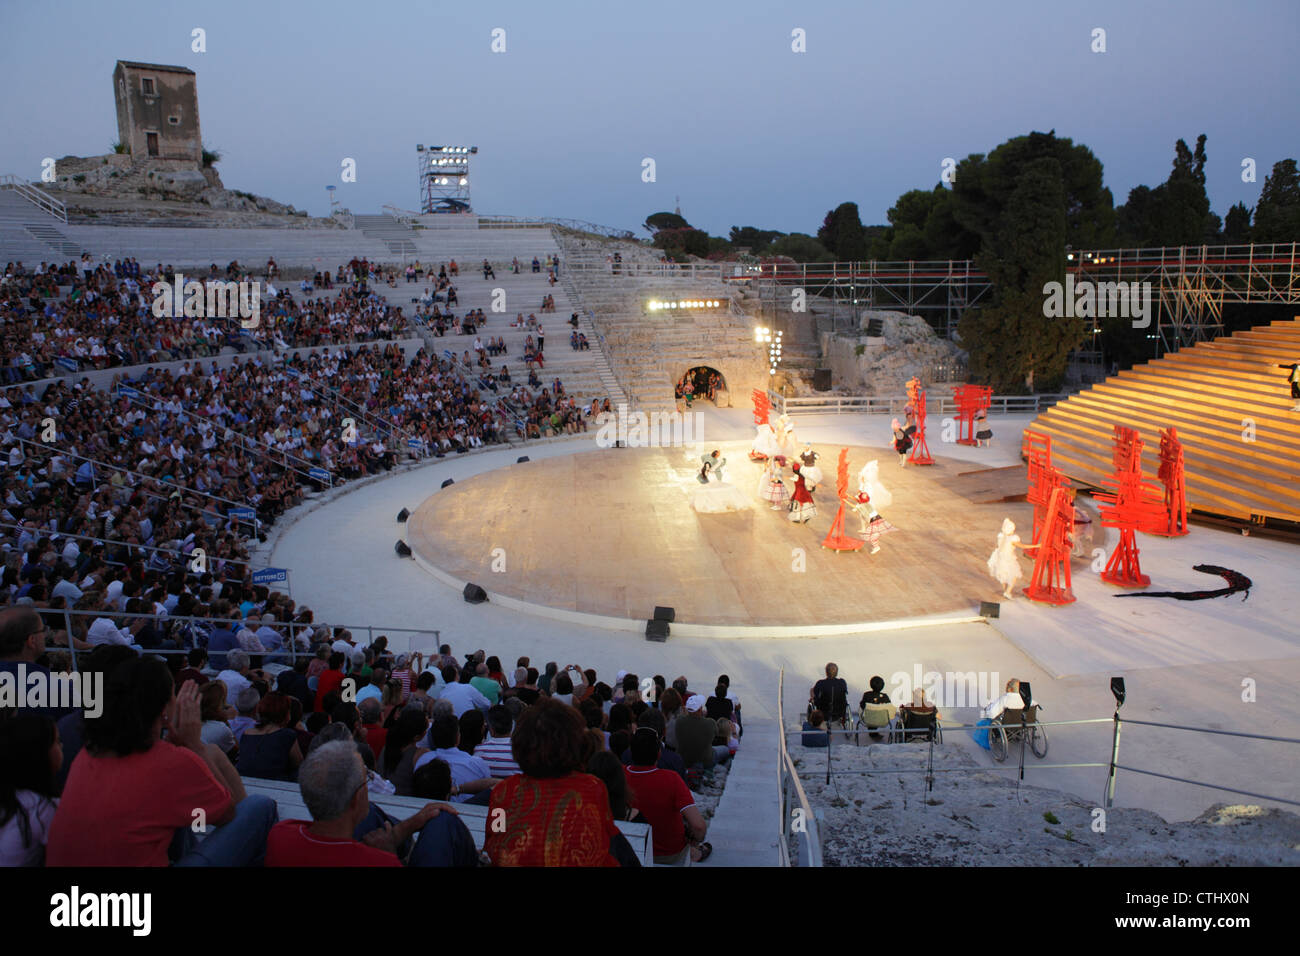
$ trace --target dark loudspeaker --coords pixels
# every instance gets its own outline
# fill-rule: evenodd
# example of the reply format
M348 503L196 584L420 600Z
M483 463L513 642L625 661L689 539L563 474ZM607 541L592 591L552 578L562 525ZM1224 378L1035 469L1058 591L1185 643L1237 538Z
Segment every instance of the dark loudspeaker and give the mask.
M653 620L658 621L671 622L675 621L675 609L670 607L656 606L654 610Z
M516 463L521 463L530 462L530 457L525 455L518 458Z
M394 549L396 554L400 557L410 557L412 552L408 545L403 541L399 539L395 544Z
M448 478L442 482L440 488L445 488L453 484L454 484L454 479Z
M647 640L663 643L668 639L669 633L669 622L660 620L648 620L645 635Z
M1115 698L1117 708L1123 705L1126 698L1125 679L1122 677L1112 677L1110 681L1110 688L1112 693Z
M813 388L818 391L829 391L832 387L832 373L830 368L814 370Z
M1031 686L1028 681L1020 681L1018 690L1024 705L1026 709L1030 707L1032 703L1032 695Z
M406 522L409 517L409 513L408 509L403 508L398 514L396 520L399 522Z
M464 600L469 603L476 604L486 602L488 599L487 595L483 588L473 583L467 583L464 589Z
M994 602L982 601L980 604L980 616L986 618L998 618L1000 614L1000 603Z

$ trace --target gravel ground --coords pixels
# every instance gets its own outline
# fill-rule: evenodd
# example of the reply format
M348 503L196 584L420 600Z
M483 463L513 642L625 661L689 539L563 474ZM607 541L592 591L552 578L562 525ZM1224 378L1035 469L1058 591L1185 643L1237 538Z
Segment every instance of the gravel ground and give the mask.
M1100 817L1094 801L1052 789L1016 784L1015 772L935 772L932 791L926 788L927 745L876 745L835 749L830 784L825 783L825 751L792 747L792 755L811 804L825 815L821 835L826 866L960 866L1015 865L1066 866L1121 865L1174 866L1300 865L1300 815L1256 806L1215 804L1191 822L1170 824L1149 810L1113 808ZM934 771L982 767L968 751L950 745L934 747ZM892 772L835 776L835 771L892 770ZM1014 767L1018 758L1014 747L1006 763ZM1104 833L1094 828L1104 821Z

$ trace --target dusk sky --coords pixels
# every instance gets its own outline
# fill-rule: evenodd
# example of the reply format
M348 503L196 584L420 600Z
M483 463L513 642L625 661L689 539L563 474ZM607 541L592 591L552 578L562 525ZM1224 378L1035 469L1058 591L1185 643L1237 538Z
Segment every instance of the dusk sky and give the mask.
M1136 184L1158 185L1168 176L1176 139L1208 134L1208 195L1220 216L1237 200L1253 206L1273 162L1300 155L1300 82L1296 73L1300 4L1296 0L1060 3L1032 0L978 3L749 2L552 3L334 2L3 2L0 8L1 172L38 180L43 157L103 155L117 138L111 75L117 58L186 66L197 71L202 139L223 154L218 169L225 184L326 215L329 183L353 212L378 212L383 203L418 209L415 144L478 145L471 179L473 208L482 213L565 217L636 229L648 214L679 205L692 224L724 237L732 224L815 233L827 209L856 200L865 223L880 223L900 192L937 184L943 159L988 152L1009 137L1049 128L1094 150L1118 206ZM344 157L356 159L357 183L339 180ZM206 29L206 53L191 52L191 30ZM1106 53L1091 52L1093 28L1105 29ZM1242 159L1257 162L1257 182L1242 182ZM656 183L642 182L642 160L655 159ZM493 28L505 30L505 53L491 52ZM806 53L791 51L794 29L806 32Z

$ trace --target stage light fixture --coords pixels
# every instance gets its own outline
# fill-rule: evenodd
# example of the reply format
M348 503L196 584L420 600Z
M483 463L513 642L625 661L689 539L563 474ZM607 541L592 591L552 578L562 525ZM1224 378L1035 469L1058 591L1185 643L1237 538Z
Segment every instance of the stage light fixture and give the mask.
M1110 689L1116 701L1116 710L1124 704L1126 698L1125 679L1122 677L1112 677L1110 681Z

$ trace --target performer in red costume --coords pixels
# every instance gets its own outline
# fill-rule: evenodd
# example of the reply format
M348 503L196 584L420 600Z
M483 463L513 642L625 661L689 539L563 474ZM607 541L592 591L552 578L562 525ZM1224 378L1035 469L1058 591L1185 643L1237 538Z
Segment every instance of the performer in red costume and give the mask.
M802 472L800 463L794 462L792 466L795 477L795 486L790 503L789 520L799 523L807 523L811 518L816 516L816 507L809 487Z

